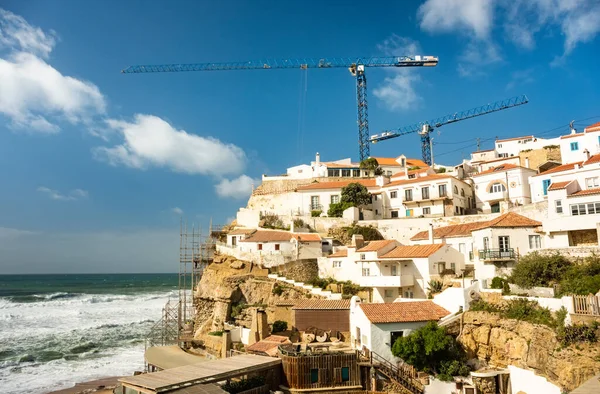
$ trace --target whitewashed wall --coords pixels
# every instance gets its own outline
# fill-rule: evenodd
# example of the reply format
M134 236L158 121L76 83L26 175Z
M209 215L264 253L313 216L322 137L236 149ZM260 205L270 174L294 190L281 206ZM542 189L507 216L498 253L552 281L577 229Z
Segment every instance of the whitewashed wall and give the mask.
M536 375L533 371L526 370L509 364L508 368L510 372L511 387L513 393L517 393L521 392L526 393L560 394L562 393L559 387L547 381L544 377Z

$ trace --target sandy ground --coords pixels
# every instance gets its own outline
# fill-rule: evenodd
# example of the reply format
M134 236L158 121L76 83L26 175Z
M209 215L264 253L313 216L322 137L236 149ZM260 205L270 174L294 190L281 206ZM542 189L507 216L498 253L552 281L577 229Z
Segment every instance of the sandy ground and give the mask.
M79 394L84 393L107 394L112 394L112 389L117 385L119 377L110 377L101 379L82 383L77 383L74 387L48 393L49 394Z

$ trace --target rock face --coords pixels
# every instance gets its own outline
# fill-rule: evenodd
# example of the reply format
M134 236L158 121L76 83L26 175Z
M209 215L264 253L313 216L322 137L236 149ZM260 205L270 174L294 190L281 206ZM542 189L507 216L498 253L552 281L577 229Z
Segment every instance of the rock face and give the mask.
M458 339L470 356L485 362L491 366L502 367L513 365L520 368L534 370L538 375L545 376L549 381L565 390L570 391L577 387L596 374L600 372L600 344L580 344L562 348L554 331L543 325L536 325L518 320L502 319L496 314L484 312L466 312L463 316L463 327Z

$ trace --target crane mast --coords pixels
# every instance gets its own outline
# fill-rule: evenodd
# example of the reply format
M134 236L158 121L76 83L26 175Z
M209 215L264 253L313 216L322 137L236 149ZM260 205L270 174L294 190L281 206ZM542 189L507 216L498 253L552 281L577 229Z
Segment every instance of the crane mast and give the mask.
M508 109L527 104L529 101L526 95L521 95L482 106L447 115L427 121L421 122L395 129L386 130L379 134L370 137L370 142L375 143L413 133L418 133L421 138L421 146L423 161L432 166L431 153L431 139L430 134L436 128L449 124Z
M356 57L308 58L286 59L265 59L242 62L208 63L180 64L146 65L129 66L121 71L126 74L172 72L209 71L242 70L295 69L302 69L347 68L356 79L357 93L357 105L358 111L357 115L359 158L361 162L370 156L370 143L368 117L367 84L365 67L429 67L436 66L439 58L432 56L388 56L386 57Z

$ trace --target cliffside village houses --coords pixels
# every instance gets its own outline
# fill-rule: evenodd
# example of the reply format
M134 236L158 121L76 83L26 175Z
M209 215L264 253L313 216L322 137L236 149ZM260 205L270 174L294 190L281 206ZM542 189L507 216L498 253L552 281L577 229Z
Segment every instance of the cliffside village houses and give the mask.
M254 190L247 207L238 212L236 229L228 234L226 242L217 246L220 251L269 267L297 260L317 260L321 277L330 277L373 289L371 302L389 302L404 298L426 298L431 280L472 275L473 279L486 283L496 276L508 274L520 257L538 249L598 247L598 224L600 220L600 122L579 131L549 140L528 136L495 141L494 150L472 152L472 158L453 167L441 166L430 167L420 160L400 156L396 158L376 158L384 174L376 177L349 159L327 162L321 161L318 152L314 162L289 168L283 176L263 176L262 184ZM354 182L364 185L372 195L371 204L360 209L350 208L344 212L343 218L328 218L327 213L331 204L340 202L342 187ZM334 246L332 237L325 237L328 228L352 224L376 226L387 240L364 242L359 236L348 246ZM291 227L289 231L261 229L259 223L267 214L276 215ZM293 221L298 218L321 233L295 228Z

